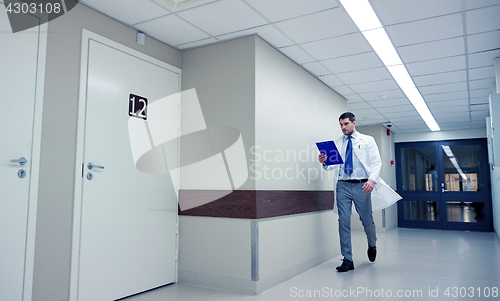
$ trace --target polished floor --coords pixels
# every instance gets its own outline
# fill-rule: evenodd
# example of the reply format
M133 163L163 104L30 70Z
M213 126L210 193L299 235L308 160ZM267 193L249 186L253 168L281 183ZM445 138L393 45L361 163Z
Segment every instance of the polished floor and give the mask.
M187 285L180 283L167 286L145 293L125 299L127 301L201 300L205 301L234 300L271 301L304 299L309 300L329 299L334 300L386 300L390 298L397 300L500 300L500 241L494 233L409 229L398 228L385 234L378 234L378 256L375 263L370 263L366 256L366 238L362 232L353 232L353 245L355 270L344 273L337 273L334 268L340 264L340 256L256 296L249 296Z

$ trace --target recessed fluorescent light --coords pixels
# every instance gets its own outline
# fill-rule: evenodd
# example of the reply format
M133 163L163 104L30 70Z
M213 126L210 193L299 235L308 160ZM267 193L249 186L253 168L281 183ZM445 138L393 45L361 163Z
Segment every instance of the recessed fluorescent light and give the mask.
M339 0L344 8L360 30L391 74L396 82L413 105L431 131L440 131L439 126L432 115L425 101L416 87L411 77L405 67L396 50L370 4L367 0Z

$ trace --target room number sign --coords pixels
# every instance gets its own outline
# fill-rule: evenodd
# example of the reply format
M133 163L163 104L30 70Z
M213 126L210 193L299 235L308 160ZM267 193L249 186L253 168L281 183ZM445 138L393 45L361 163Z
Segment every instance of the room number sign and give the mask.
M147 118L147 108L148 102L147 98L133 94L130 94L129 99L129 116L138 118L146 120Z

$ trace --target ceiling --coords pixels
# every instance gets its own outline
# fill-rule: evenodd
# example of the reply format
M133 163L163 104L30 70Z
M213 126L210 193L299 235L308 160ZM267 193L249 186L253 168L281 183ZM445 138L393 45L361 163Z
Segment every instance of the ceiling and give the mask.
M82 0L84 4L167 44L181 51L247 35L256 34L308 71L347 100L347 109L355 114L358 125L383 124L390 121L394 133L425 132L430 131L347 13L337 0L189 0L185 2L181 0ZM441 130L458 130L476 128L485 128L485 119L489 114L488 96L492 93L495 81L494 58L500 56L500 0L370 0L372 5L415 83L427 103ZM177 8L173 7L174 2L178 2Z

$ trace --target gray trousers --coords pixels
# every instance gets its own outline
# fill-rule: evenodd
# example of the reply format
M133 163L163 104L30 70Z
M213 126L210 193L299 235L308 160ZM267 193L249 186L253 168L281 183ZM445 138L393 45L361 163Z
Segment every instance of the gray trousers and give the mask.
M364 194L362 188L365 183L351 183L339 180L336 188L337 202L339 221L339 230L341 253L345 259L352 261L351 230L351 216L352 202L353 202L358 213L366 234L369 246L376 246L376 231L372 213L371 194Z

